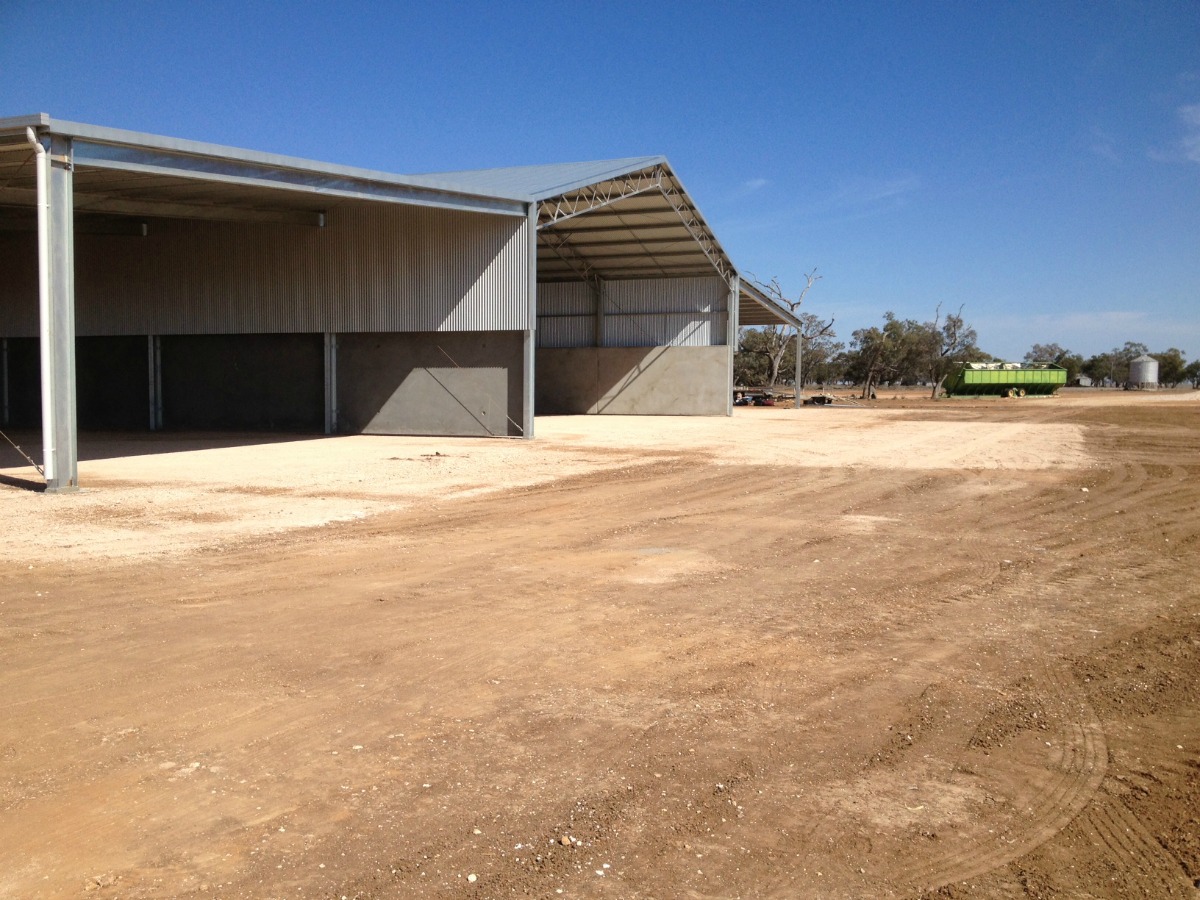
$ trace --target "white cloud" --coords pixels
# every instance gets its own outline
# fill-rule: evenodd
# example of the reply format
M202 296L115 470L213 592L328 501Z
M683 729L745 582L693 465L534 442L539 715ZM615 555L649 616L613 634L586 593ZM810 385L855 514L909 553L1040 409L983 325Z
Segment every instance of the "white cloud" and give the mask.
M1173 162L1187 161L1200 163L1200 103L1177 107L1177 116L1183 127L1184 133L1182 138L1171 145L1168 150L1154 148L1148 149L1148 158L1158 162Z
M1190 161L1200 163L1200 104L1186 105L1179 108L1178 113L1179 117L1184 124L1186 132L1181 142L1185 157Z
M743 183L742 188L744 192L749 193L760 190L768 185L769 181L764 178L754 178Z
M868 206L888 201L897 201L920 188L919 176L908 174L890 179L857 179L842 186L837 192L834 198L836 204L840 206Z
M1090 149L1097 156L1110 162L1120 162L1121 157L1116 148L1116 143L1110 134L1098 128L1092 128L1093 142Z

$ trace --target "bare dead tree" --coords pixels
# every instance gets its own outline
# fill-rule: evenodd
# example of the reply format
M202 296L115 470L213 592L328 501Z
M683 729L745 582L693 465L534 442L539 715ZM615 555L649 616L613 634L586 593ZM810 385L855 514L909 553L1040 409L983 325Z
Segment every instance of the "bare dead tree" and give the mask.
M773 387L777 381L780 367L792 336L797 337L796 352L796 389L798 394L802 384L802 353L803 343L833 333L834 318L827 320L814 319L804 328L798 329L790 325L772 325L764 327L764 332L768 337L764 351L768 357L770 365L769 385ZM769 282L763 282L750 273L750 279L767 297L790 312L799 320L798 311L808 293L821 277L815 268L805 275L806 283L796 298L788 298L777 278L772 277Z
M930 381L932 385L931 399L935 399L938 391L948 374L948 368L951 363L976 346L977 332L963 320L962 314L965 304L960 306L957 314L947 314L943 322L940 312L941 302L935 310L934 320L928 324L930 345L928 356L928 368Z

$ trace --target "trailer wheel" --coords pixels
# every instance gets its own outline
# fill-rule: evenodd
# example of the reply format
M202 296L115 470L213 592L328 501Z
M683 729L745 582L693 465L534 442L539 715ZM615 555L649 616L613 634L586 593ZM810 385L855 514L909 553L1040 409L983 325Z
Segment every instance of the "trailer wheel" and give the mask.
M1023 387L1017 390L1017 396L1020 398L1024 398L1026 395L1026 391Z

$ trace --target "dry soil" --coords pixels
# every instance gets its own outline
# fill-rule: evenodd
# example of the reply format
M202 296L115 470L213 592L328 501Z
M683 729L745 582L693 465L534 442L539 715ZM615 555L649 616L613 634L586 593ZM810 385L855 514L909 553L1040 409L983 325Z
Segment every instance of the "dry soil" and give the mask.
M1200 394L1065 393L1061 398L930 402L913 396L842 408L739 409L732 419L539 418L537 441L369 437L85 436L78 495L46 495L25 489L35 478L11 449L0 452L0 779L0 896L128 898L771 897L1200 897L1200 608L1196 556L1200 517Z

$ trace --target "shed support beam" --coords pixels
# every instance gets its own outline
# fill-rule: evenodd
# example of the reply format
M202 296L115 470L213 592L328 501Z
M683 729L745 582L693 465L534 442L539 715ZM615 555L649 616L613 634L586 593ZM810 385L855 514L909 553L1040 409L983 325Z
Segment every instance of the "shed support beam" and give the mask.
M522 437L531 440L534 436L535 408L535 380L537 305L537 258L538 236L538 203L531 203L528 208L528 294L527 325L523 337Z
M733 393L735 358L738 347L738 343L740 292L740 276L735 272L731 280L730 287L727 297L727 331L726 340L729 352L729 388L726 392L727 415L732 416L733 412Z
M603 347L605 343L605 294L602 280L596 279L591 285L594 296L595 307L594 342L596 347Z
M39 302L43 447L43 468L47 492L68 492L78 490L75 368L73 201L72 148L70 139L55 135L39 139L30 129L29 138L35 145L37 172L39 271Z
M0 423L6 426L10 424L9 397L8 354L8 338L0 338Z
M337 334L326 332L324 336L324 378L325 400L325 434L331 435L336 433L338 413L337 406Z
M149 408L149 430L154 431L161 430L163 425L163 410L161 364L161 337L157 335L148 335L148 386Z

